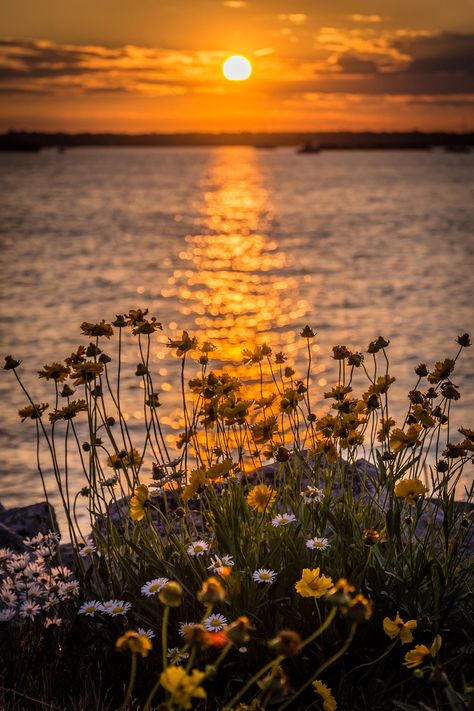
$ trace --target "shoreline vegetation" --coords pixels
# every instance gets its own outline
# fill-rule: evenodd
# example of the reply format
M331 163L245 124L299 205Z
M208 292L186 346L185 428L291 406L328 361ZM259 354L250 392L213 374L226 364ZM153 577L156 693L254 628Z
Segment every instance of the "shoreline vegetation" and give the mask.
M275 148L281 146L300 146L310 143L324 150L376 149L393 150L427 150L431 148L451 148L460 150L474 147L474 132L439 132L427 133L418 131L404 132L253 132L227 133L157 133L135 134L84 132L72 133L13 130L0 135L0 150L26 150L34 145L38 148L111 147L184 147L237 146L252 146L258 148Z
M390 342L380 335L361 353L336 344L332 356L338 365L338 379L324 394L324 403L313 401L311 386L316 331L307 324L299 333L307 351L306 370L297 374L285 354L263 344L243 345L241 362L249 376L237 378L230 365L223 368L213 344L185 331L169 338L167 344L181 363L182 431L171 448L160 425L160 381L153 343L161 324L145 310L134 309L110 322L81 323L83 342L65 359L43 366L37 375L51 384L51 404L36 402L22 376L21 359L7 355L3 373L16 379L26 398L18 416L37 438L38 468L47 500L50 471L62 499L72 545L72 566L63 564L56 532L41 532L22 541L27 551L0 550L0 704L7 711L53 708L62 711L180 711L260 711L264 709L334 711L466 711L473 700L472 657L474 646L472 578L473 486L465 486L465 503L456 504L456 486L473 463L474 430L467 425L453 432L449 420L463 389L456 379L456 363L472 345L467 333L453 340L453 352L437 363L417 365L403 423L390 417ZM141 431L129 428L121 406L124 369L133 369L144 415ZM82 530L75 516L79 499L88 506L90 530ZM84 487L72 491L69 473L77 466L83 471Z

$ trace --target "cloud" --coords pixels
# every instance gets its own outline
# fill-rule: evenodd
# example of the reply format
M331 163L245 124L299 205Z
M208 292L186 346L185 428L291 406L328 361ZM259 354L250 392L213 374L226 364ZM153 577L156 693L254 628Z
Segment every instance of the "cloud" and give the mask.
M354 22L359 23L381 23L383 18L379 15L374 15L352 14L347 17Z
M291 24L299 26L305 23L307 19L307 15L303 13L292 13L288 14L280 14L277 16L279 21L284 22L290 22Z
M222 3L223 6L235 9L238 9L246 7L248 3L243 0L224 0Z

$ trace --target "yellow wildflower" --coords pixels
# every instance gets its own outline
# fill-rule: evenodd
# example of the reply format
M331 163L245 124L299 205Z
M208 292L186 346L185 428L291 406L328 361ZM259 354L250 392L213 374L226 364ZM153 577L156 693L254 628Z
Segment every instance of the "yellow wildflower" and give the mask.
M425 645L417 645L405 655L405 661L402 663L409 668L415 668L424 662L425 657L429 656L434 657L436 656L441 646L442 642L441 635L437 634L430 648Z
M383 623L383 628L385 633L392 639L399 637L402 644L412 643L413 639L413 635L411 630L416 629L417 625L417 621L413 619L404 622L397 611L394 621L385 616Z
M190 500L198 491L201 487L205 486L206 482L206 476L204 468L199 468L192 471L188 482L182 494L182 498L186 501Z
M117 639L115 646L118 651L129 651L135 654L139 653L142 657L146 657L152 648L152 644L149 638L145 635L132 630L124 632L126 633Z
M148 487L145 485L138 485L134 491L134 493L130 499L130 517L136 521L141 521L145 516L145 509L148 504Z
M81 325L81 330L83 335L91 336L96 337L104 336L109 339L113 334L113 330L110 324L103 320L99 323L95 324L87 322L83 322Z
M295 588L299 595L303 597L312 597L319 598L325 595L333 585L332 579L328 576L320 575L320 570L319 567L315 569L303 569L302 574L302 578L295 584Z
M48 403L38 404L30 405L26 406L18 411L20 418L23 423L26 419L39 419L45 411L49 406Z
M42 370L38 372L39 377L48 380L53 380L56 382L63 382L69 376L70 372L69 367L63 365L55 362L50 365L45 365Z
M421 495L425 494L428 490L419 479L404 479L395 484L394 492L397 497L404 498L406 503L410 504L410 505L415 503Z
M169 341L166 347L172 348L176 348L176 357L182 357L188 352L197 348L197 341L196 337L190 337L187 331L183 331L181 339L177 340L168 339Z
M193 669L191 675L188 675L182 666L176 666L170 665L160 676L160 685L171 694L171 702L187 710L192 708L191 698L206 698L206 691L199 685L205 676L204 672Z
M443 361L436 362L434 370L428 374L428 381L433 384L436 384L449 377L453 370L455 365L455 361L451 358L447 358Z
M266 510L271 508L275 501L276 497L276 493L274 489L264 484L262 484L254 487L247 497L247 502L249 506L259 512L263 512Z
M393 451L396 452L400 451L410 446L419 446L418 438L423 426L417 423L409 426L406 433L402 429L397 428L392 431L390 438L390 445Z
M257 444L262 444L272 439L273 435L278 431L278 422L277 417L273 415L257 422L250 428L253 440Z
M337 707L337 703L334 697L333 697L331 689L329 687L319 680L315 680L312 684L314 688L316 693L320 696L323 701L323 707L324 711L336 711Z

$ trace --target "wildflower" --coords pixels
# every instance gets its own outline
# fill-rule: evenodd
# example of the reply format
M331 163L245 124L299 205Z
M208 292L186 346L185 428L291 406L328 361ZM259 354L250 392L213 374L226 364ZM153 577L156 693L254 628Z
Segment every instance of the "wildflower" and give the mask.
M282 526L287 525L297 520L293 513L285 513L283 514L277 514L272 520L272 527L278 527Z
M167 650L167 656L169 660L171 665L178 665L180 662L189 658L189 654L187 652L181 651L178 647L174 647Z
M302 577L295 585L296 592L303 597L312 597L319 598L325 595L332 586L333 582L331 578L320 574L320 570L319 567L315 569L303 569L302 573Z
M16 616L16 612L14 608L10 608L8 607L0 611L0 622L6 622L10 621Z
M256 423L250 428L253 440L257 444L263 444L272 439L274 434L278 431L278 422L277 417L272 415Z
M385 348L389 345L390 341L385 339L381 335L374 341L370 342L367 348L367 352L373 354L377 353L380 350Z
M96 613L103 611L103 606L101 602L94 600L84 602L78 610L78 614L82 614L88 616L95 616Z
M135 335L143 334L146 335L152 334L158 330L163 330L161 323L156 320L156 317L152 317L148 320L144 319L141 321L136 321L132 328L132 334Z
M248 495L247 498L247 502L250 507L261 513L272 507L276 498L276 493L274 489L264 484L262 484L254 487Z
M254 628L251 624L249 618L245 616L241 616L226 627L227 636L232 643L236 645L241 645L249 641L250 637L249 632L254 630Z
M102 363L97 363L93 361L83 361L85 362L76 363L72 365L73 374L70 376L75 379L73 384L76 386L93 382L103 371L104 367Z
M303 502L308 504L320 502L322 500L324 493L322 490L317 487L309 485L302 491Z
M460 400L461 396L458 389L456 385L450 381L446 381L441 384L440 389L442 396L446 398L446 399L450 399L455 401Z
M140 521L145 517L145 508L149 505L148 498L148 487L145 485L138 485L130 499L130 515L133 520Z
M430 656L435 658L441 646L442 642L441 636L437 633L430 648L426 647L424 644L415 646L415 648L406 653L404 662L402 663L409 668L414 668L420 665L424 662L425 657Z
M449 458L453 458L464 457L467 453L467 447L464 445L469 441L467 440L460 443L452 443L448 442L446 448L442 453L444 457Z
M191 697L200 698L206 698L206 691L200 685L206 674L195 669L194 668L189 676L180 665L170 665L160 676L160 685L171 694L171 703L183 708L187 710L192 708Z
M349 357L350 356L350 352L345 345L337 345L332 348L333 352L333 358L336 360L344 360L344 359Z
M252 575L252 579L256 582L261 583L265 583L270 584L274 582L277 576L277 575L274 571L267 569L259 569L254 571Z
M148 654L148 653L152 648L152 644L148 636L133 630L128 630L122 636L117 639L115 646L118 651L128 651L134 654L140 654L144 659Z
M110 600L103 603L103 611L109 615L113 617L124 615L130 610L132 606L131 603L120 600Z
M410 446L418 446L419 444L418 438L422 428L422 424L411 424L408 428L406 433L402 430L398 428L392 430L390 437L390 445L394 452L402 451L404 449Z
M3 367L4 370L16 369L21 363L21 361L19 360L14 359L11 355L7 355L5 358L5 363Z
M468 333L464 333L457 338L457 342L460 346L464 347L468 347L471 346L471 342L470 337Z
M320 696L323 701L323 707L324 711L336 711L337 707L337 703L334 697L330 688L318 679L311 683L314 688L316 693Z
M226 399L226 400L219 408L219 414L224 420L225 426L231 426L235 424L244 424L249 413L249 409L253 401L241 399L236 400L234 395L233 396Z
M138 629L137 627L137 632L141 635L147 636L146 637L150 640L151 640L155 637L155 633L154 632L151 628L147 629L145 629L141 627L139 627Z
M380 540L380 534L377 530L369 529L365 529L362 533L362 539L365 544L369 546L376 545Z
M211 632L215 632L223 630L228 623L227 618L221 614L211 614L205 619L204 624L205 629Z
M185 356L188 352L197 348L197 338L193 337L190 337L187 331L183 331L181 339L175 340L169 339L168 338L169 342L166 347L172 348L176 348L176 356L179 357Z
M301 338L306 338L308 339L313 338L318 334L308 325L306 325L300 333Z
M346 611L348 617L358 624L369 621L368 620L372 617L374 608L373 603L362 594L357 594L350 602Z
M20 417L23 423L26 419L39 419L49 406L48 402L40 404L29 405L19 410L18 413Z
M108 457L107 462L107 466L114 469L131 468L138 468L141 466L143 459L136 448L132 447L130 451L123 450L117 454L114 454Z
M39 614L41 609L39 605L30 600L26 600L20 605L19 612L20 617L25 619L27 618L32 620Z
M70 369L69 367L59 363L53 363L50 365L44 365L43 370L38 371L39 378L44 378L47 380L52 380L56 382L62 382L66 380L70 373Z
M210 562L208 569L217 574L219 573L219 569L226 567L230 567L230 568L234 566L234 561L231 555L226 554L226 555L220 557L216 556L211 557Z
M362 363L364 360L364 356L362 353L358 352L350 352L348 359L348 364L355 367L360 367Z
M271 696L287 696L290 690L290 686L288 677L284 671L280 666L278 666L272 670L264 677L257 681L258 686L267 694Z
M440 361L436 363L433 371L428 374L428 381L433 384L437 384L443 380L447 379L454 369L455 363L454 359L447 358L443 361Z
M273 648L279 655L282 654L286 656L296 656L301 650L301 646L302 640L300 635L296 632L289 630L281 630L274 639L269 642L269 646Z
M223 602L226 598L226 592L221 583L217 578L212 576L203 582L201 589L197 595L198 600L205 605L212 605L218 602Z
M49 415L49 419L52 424L60 420L70 420L74 418L78 413L83 411L87 411L87 404L85 400L79 399L70 402L62 408L56 409Z
M181 585L176 581L169 581L160 591L158 595L159 599L161 603L170 607L177 607L181 605L183 596L183 590Z
M111 325L102 320L100 323L96 324L85 322L81 323L81 328L82 334L91 337L99 337L104 336L109 339L113 334L113 330Z
M425 494L428 490L419 479L403 479L396 484L394 488L394 492L397 497L404 498L406 503L410 505L414 504L421 495Z
M282 364L287 361L287 357L283 352L279 352L275 354L275 363L278 364Z
M85 558L91 555L96 552L96 549L94 545L90 543L88 543L81 547L79 551L79 555L84 558Z
M160 577L147 582L141 588L141 593L147 597L151 597L160 592L163 588L169 581L169 579L164 577Z
M149 372L148 367L143 363L139 363L136 368L135 375L138 376L144 376L148 374Z
M330 545L328 539L323 537L314 537L306 541L306 547L311 550L315 550L324 551L328 549Z
M208 543L203 540L198 540L193 542L188 546L187 551L190 556L199 556L203 554L208 551L209 547Z
M303 394L299 393L296 389L292 388L288 388L284 390L282 399L280 401L280 411L286 414L290 414L296 410L299 402L303 399Z
M417 625L417 621L413 619L404 622L397 611L394 621L387 617L384 618L383 625L384 632L392 639L399 637L402 644L412 643L413 639L413 635L411 630L416 629Z

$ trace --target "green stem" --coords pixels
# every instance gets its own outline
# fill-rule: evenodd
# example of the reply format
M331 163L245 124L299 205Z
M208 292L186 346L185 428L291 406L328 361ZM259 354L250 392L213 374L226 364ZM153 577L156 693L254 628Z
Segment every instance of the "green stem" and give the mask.
M128 703L130 699L136 676L137 660L137 653L132 653L131 667L129 681L124 701L121 708L124 711L126 710Z

